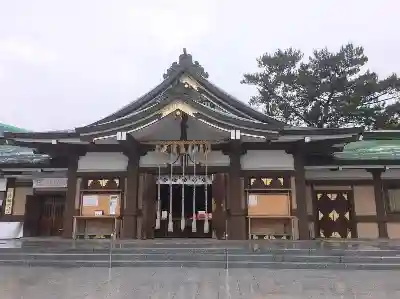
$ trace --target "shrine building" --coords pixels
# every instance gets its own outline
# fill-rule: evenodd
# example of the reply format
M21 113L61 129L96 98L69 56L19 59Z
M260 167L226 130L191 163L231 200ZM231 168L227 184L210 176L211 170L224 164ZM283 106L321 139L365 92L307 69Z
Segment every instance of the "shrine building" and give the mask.
M161 83L147 93L116 112L89 125L65 131L35 132L6 127L0 132L0 238L11 238L60 235L66 238L101 238L142 239L165 238L207 238L237 240L253 239L376 238L400 238L400 131L363 132L360 128L329 129L291 126L255 110L210 82L204 68L185 50L166 72Z

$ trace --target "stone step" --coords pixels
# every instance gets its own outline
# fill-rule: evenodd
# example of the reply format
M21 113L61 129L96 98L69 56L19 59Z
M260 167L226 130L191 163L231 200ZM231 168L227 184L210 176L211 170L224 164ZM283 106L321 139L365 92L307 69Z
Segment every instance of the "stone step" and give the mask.
M273 262L235 261L231 262L221 261L183 261L179 260L157 261L151 260L141 261L125 260L113 261L97 260L82 260L68 261L55 259L37 260L26 261L22 260L0 260L0 265L30 267L61 267L65 268L78 267L153 267L184 267L207 268L222 268L226 269L237 268L245 268L292 269L311 269L364 270L400 270L400 264L374 263L332 263L290 262Z
M81 248L59 247L52 248L40 247L25 247L23 248L0 248L0 254L32 254L36 253L63 254L89 254L93 253L100 254L108 254L112 251L112 254L183 254L187 253L194 254L227 254L231 255L235 254L254 255L264 254L265 255L288 255L311 256L326 256L339 257L344 256L355 257L400 257L400 250L395 250L387 249L383 250L371 249L358 250L354 249L323 249L319 248L315 249L302 249L280 248L250 248L246 247L238 248L219 248L177 247L161 247L157 248L151 247L110 248Z
M59 260L68 260L72 261L79 260L109 260L111 256L112 261L125 260L134 260L144 261L148 260L157 261L180 260L185 261L225 261L227 260L232 262L236 261L267 262L273 261L280 262L309 262L332 263L400 263L400 256L344 256L322 255L286 255L264 254L230 254L219 253L209 254L182 252L180 253L113 253L110 255L109 253L34 253L0 253L0 260L45 260L51 258Z
M126 263L130 262L133 263L158 263L162 265L166 263L177 263L181 262L186 264L209 263L236 264L245 265L246 263L263 264L279 263L308 264L312 265L315 264L345 264L349 265L366 264L370 265L374 264L393 265L393 266L400 265L400 257L355 256L338 256L296 255L283 255L261 254L223 254L219 253L213 254L209 254L187 253L177 253L173 254L167 253L150 253L145 254L139 253L116 253L112 254L100 253L88 253L84 254L78 253L0 253L0 264L11 261L30 264L51 261L75 264L81 261L88 263L106 263L108 262L117 263L121 262Z

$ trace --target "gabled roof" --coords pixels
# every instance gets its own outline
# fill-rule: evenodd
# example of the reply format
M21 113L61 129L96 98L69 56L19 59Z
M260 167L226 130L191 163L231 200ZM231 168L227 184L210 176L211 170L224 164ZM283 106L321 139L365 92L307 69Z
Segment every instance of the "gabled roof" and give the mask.
M164 80L153 89L141 97L114 113L92 124L85 127L91 127L125 118L136 111L144 109L161 100L164 94L178 81L184 82L189 84L193 82L195 88L201 96L203 101L207 101L211 104L223 109L228 113L244 118L270 124L276 126L283 127L285 124L253 109L248 105L225 92L207 80L208 76L203 67L196 61L193 62L192 56L185 51L179 57L179 62L174 62L164 75Z
M118 132L130 133L146 129L161 121L169 113L173 113L170 108L188 110L183 112L191 116L193 124L198 121L202 122L219 131L226 131L239 130L242 136L254 137L275 142L290 142L297 141L312 135L311 142L329 139L337 139L340 143L344 139L352 137L362 132L361 128L345 129L298 128L289 126L271 117L253 109L243 102L235 98L219 88L208 80L208 75L203 68L197 61L193 61L192 56L185 51L179 57L179 62L174 62L164 75L164 80L149 92L116 112L94 123L68 131L21 133L5 133L8 137L20 142L33 144L37 143L59 141L69 143L91 142L97 138L114 138Z
M151 105L146 108L139 110L120 118L93 126L80 127L75 130L83 136L89 135L95 138L115 134L119 131L125 131L130 132L135 131L136 128L150 125L156 121L160 120L175 109L179 109L197 119L228 131L236 129L240 129L243 134L257 135L267 137L278 135L279 131L283 128L277 126L247 118L239 117L231 113L226 113L220 110L214 109L202 103L202 94L187 84L178 81L170 88L164 92L162 100L154 101Z

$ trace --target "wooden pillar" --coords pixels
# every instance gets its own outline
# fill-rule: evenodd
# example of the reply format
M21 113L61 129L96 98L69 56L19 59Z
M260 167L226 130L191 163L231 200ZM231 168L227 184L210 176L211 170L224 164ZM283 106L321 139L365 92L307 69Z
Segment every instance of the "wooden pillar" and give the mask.
M212 202L213 200L212 209L212 215L213 217L212 222L212 226L215 233L216 238L220 240L225 239L226 233L226 200L227 190L226 185L227 173L219 173L214 175L214 179L212 185Z
M293 153L294 160L295 180L296 199L297 207L297 216L299 223L298 222L299 234L299 240L305 240L310 239L308 224L308 218L306 196L306 184L304 162L304 149L300 146L295 149Z
M66 200L65 205L64 214L63 227L62 238L72 238L73 224L73 216L75 216L75 202L76 198L77 178L77 171L78 165L79 155L75 153L71 153L68 158L67 184Z
M381 177L384 170L380 169L372 169L368 171L372 173L374 188L374 194L376 209L376 213L377 217L378 225L379 238L388 238L387 225L385 220L386 218L386 211L384 199L383 194L383 186L382 177Z
M230 159L230 163L228 181L228 196L227 200L228 228L228 234L227 239L236 240L243 240L247 239L246 228L246 211L242 208L243 192L241 185L241 156L243 152L241 145L240 140L232 140L230 144L229 155Z
M156 177L151 174L147 174L146 176L143 201L144 199L144 208L143 210L145 222L145 235L144 233L146 239L154 239L155 235L156 215L156 204L157 204L156 200L157 194Z
M123 211L123 221L122 238L129 239L137 239L137 228L138 206L138 194L139 172L139 164L140 156L137 148L135 148L130 151L128 155L127 180L127 186L125 186L125 203Z

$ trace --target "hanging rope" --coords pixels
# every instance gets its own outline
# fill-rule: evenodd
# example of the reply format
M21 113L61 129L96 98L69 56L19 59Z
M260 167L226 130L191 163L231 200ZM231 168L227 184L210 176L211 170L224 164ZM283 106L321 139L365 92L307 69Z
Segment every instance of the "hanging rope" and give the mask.
M196 219L196 205L195 207L196 199L195 201L196 195L196 155L195 157L196 153L197 146L194 146L193 149L193 161L194 165L193 174L193 206L192 225L192 232L197 232Z
M185 181L185 168L186 160L185 162L186 157L184 154L182 157L182 191L181 216L181 231L183 231L185 230L186 222L185 216L184 201L185 195L184 191Z
M170 160L170 186L169 203L169 207L168 226L168 232L173 232L173 228L172 211L172 194L173 190L172 186L173 174L173 152L172 147L171 145Z
M157 192L157 203L156 220L156 229L160 229L161 220L160 217L161 204L161 200L160 196L161 196L160 192L161 192L160 188L161 168L159 164L158 166L158 175Z
M208 171L207 154L207 150L205 153L205 184L204 188L205 192L205 217L204 228L204 232L206 235L209 231L208 211L208 179L207 181L208 175Z

